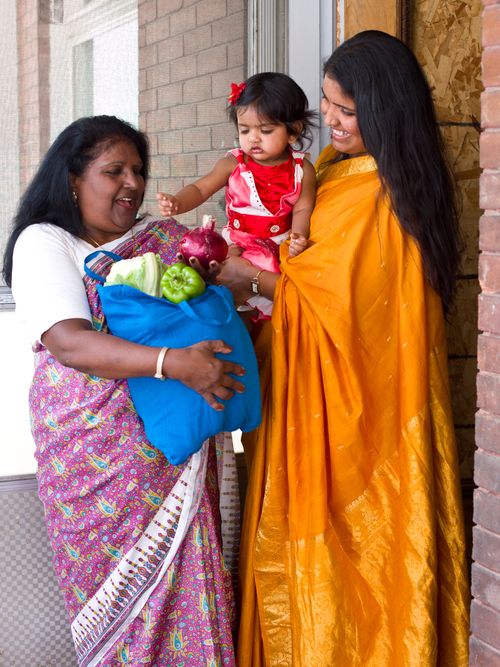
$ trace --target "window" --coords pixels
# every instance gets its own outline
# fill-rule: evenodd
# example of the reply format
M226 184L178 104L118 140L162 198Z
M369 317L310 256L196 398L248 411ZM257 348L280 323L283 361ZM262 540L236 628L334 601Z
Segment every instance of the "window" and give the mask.
M74 118L93 115L93 87L94 83L93 78L93 58L94 60L93 39L74 45L72 54L73 76L73 114Z
M265 0L248 0L248 76L258 72L269 71L279 71L288 73L302 87L308 98L310 108L319 110L321 95L322 63L332 52L336 42L336 27L337 17L335 13L336 3L327 0L311 3L307 3L302 0L276 0L272 2ZM321 147L328 143L328 130L321 123L319 132L310 149L312 160L316 158ZM342 16L343 1L341 2L340 15Z
M336 4L328 0L323 0L313 3L305 3L300 0L289 0L289 68L288 72L302 87L308 98L309 106L318 111L320 107L323 62L330 56L336 44L336 21L335 8ZM310 150L312 159L315 160L321 149L328 144L328 130L320 118L320 130Z

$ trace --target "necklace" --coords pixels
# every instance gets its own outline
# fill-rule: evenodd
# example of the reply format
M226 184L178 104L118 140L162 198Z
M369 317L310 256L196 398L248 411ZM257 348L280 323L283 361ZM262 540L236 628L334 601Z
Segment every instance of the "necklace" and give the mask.
M105 241L100 243L93 238L86 230L82 238L91 244L93 247L98 248L109 242ZM140 248L135 236L134 230L132 227L130 231L131 233L131 238L135 251L138 251Z
M103 244L99 243L88 234L88 232L85 232L85 237L90 243L93 247L98 248Z

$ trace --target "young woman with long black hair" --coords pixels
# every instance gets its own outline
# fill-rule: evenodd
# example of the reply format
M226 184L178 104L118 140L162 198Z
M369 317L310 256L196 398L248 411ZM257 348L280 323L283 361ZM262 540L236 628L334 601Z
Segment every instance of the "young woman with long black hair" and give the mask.
M263 423L254 439L244 443L251 462L242 538L241 573L242 612L238 649L240 667L266 665L302 667L463 667L467 666L468 596L458 465L448 385L444 311L450 307L459 257L457 218L452 177L446 164L428 83L415 57L400 40L378 31L365 31L345 41L324 65L322 112L331 132L331 142L316 162L318 185L308 248L296 258L281 253L281 279L265 272L259 277L263 292L275 301L270 328L263 330L256 343L265 397ZM218 277L244 299L253 271L240 257L231 257Z

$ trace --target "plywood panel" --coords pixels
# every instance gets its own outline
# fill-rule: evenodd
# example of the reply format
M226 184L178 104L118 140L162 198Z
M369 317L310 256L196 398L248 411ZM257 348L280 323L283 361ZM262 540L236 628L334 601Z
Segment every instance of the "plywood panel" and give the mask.
M446 0L413 0L412 21L413 48L426 73L434 95L438 116L441 121L469 121L480 118L480 93L482 88L480 67L481 49L480 15L481 11L481 0Z
M479 133L476 128L465 125L449 125L441 127L444 140L447 148L450 164L456 180L461 214L460 219L460 228L464 247L460 272L462 276L477 274L478 256L478 224L480 212L479 205Z
M475 450L474 435L474 427L459 427L455 429L457 442L460 470L460 474L462 478L472 480L474 467L474 454ZM466 529L470 530L471 522L470 518L468 524L466 521Z
M480 289L478 280L475 278L462 278L457 281L455 294L454 307L449 315L446 325L448 341L448 351L451 356L472 357L477 355L477 300Z
M398 3L394 0L382 2L379 0L345 0L344 33L346 39L363 30L372 29L382 30L396 36L398 27L397 14L397 8Z
M460 427L473 425L476 408L476 387L477 361L475 357L469 357L465 358L449 358L448 367L451 386L452 404L455 425Z

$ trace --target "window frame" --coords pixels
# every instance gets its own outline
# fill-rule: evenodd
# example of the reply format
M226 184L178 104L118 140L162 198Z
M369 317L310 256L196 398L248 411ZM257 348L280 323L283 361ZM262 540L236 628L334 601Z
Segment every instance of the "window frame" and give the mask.
M0 313L5 312L11 312L15 310L15 303L13 298L12 291L9 287L0 284Z

